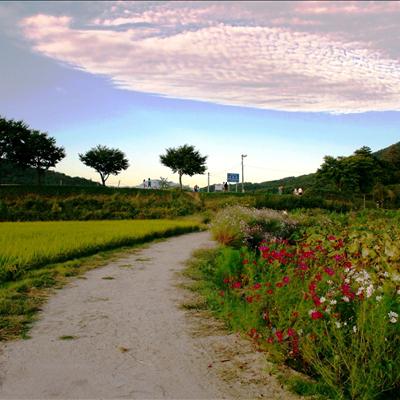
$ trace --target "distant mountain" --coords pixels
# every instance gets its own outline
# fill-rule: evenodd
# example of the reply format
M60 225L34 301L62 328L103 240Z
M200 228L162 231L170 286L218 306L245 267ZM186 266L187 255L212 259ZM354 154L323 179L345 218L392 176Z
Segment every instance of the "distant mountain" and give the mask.
M23 169L3 160L0 163L0 184L36 185L37 179L36 171L32 168ZM62 173L50 170L48 170L45 175L43 182L44 185L57 185L80 186L99 186L100 184L91 180L79 177L72 177Z
M374 153L373 154L378 158L389 162L400 163L400 142L397 143L389 146Z

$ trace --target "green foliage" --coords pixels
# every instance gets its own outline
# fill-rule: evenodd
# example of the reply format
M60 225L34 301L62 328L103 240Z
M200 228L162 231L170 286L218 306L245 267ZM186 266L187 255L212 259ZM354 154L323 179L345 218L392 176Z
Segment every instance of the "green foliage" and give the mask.
M188 145L186 144L177 148L166 148L166 154L160 156L160 162L164 165L170 168L173 172L179 174L179 184L182 191L182 175L187 175L192 176L196 174L202 174L206 171L206 167L205 163L208 156L203 156L196 150L194 146Z
M318 185L323 187L332 184L334 189L340 192L359 192L364 194L370 192L376 183L384 183L386 179L385 166L371 151L368 147L364 146L354 152L354 154L348 157L338 157L336 158L329 156L324 157L324 162L318 170L316 176Z
M91 149L84 154L79 154L80 160L86 165L96 170L100 175L103 187L110 175L118 175L122 170L126 170L129 166L128 160L125 157L124 153L118 149L112 149L102 145L98 145L98 146Z

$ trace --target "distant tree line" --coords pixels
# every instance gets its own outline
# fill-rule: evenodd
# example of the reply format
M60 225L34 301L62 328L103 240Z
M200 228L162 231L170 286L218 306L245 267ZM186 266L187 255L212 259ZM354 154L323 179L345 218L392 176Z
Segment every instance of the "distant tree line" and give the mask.
M32 129L23 121L8 120L0 116L0 170L10 163L21 169L34 168L37 174L37 183L41 186L46 171L51 167L53 167L66 156L64 148L56 145L56 140L47 133ZM97 145L85 153L79 155L80 160L87 166L99 173L102 185L105 186L110 175L118 175L121 171L126 170L129 166L128 160L122 151L101 145ZM202 156L193 146L185 145L177 148L168 148L165 155L160 155L160 162L171 169L175 173L179 173L179 183L182 191L182 175L204 174L206 168L205 164L207 156Z
M386 198L392 197L389 189L385 189L387 185L400 183L400 145L398 144L389 147L386 151L380 153L374 154L369 147L364 146L354 152L351 156L345 157L339 157L325 156L323 163L316 173L315 190L327 190L350 196L353 194L362 194L360 195L372 194L377 201L382 201Z

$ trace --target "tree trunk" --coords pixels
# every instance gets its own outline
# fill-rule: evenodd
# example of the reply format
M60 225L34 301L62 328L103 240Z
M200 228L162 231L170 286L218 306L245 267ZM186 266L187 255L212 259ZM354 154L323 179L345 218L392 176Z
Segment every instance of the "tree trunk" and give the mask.
M183 174L179 173L179 179L180 189L182 192L182 175Z
M42 180L43 176L44 178L44 173L45 171L43 169L39 168L36 169L37 173L37 180L38 186L41 186L43 181Z
M104 186L106 186L105 181L106 183L106 181L103 175L100 173L100 175L103 187Z

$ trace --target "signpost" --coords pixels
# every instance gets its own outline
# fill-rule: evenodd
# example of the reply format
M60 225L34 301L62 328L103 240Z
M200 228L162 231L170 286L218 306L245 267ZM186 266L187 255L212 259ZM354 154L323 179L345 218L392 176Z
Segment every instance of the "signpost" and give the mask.
M239 181L239 174L237 173L227 173L227 182L232 183L236 183L236 193L237 191L237 185Z

